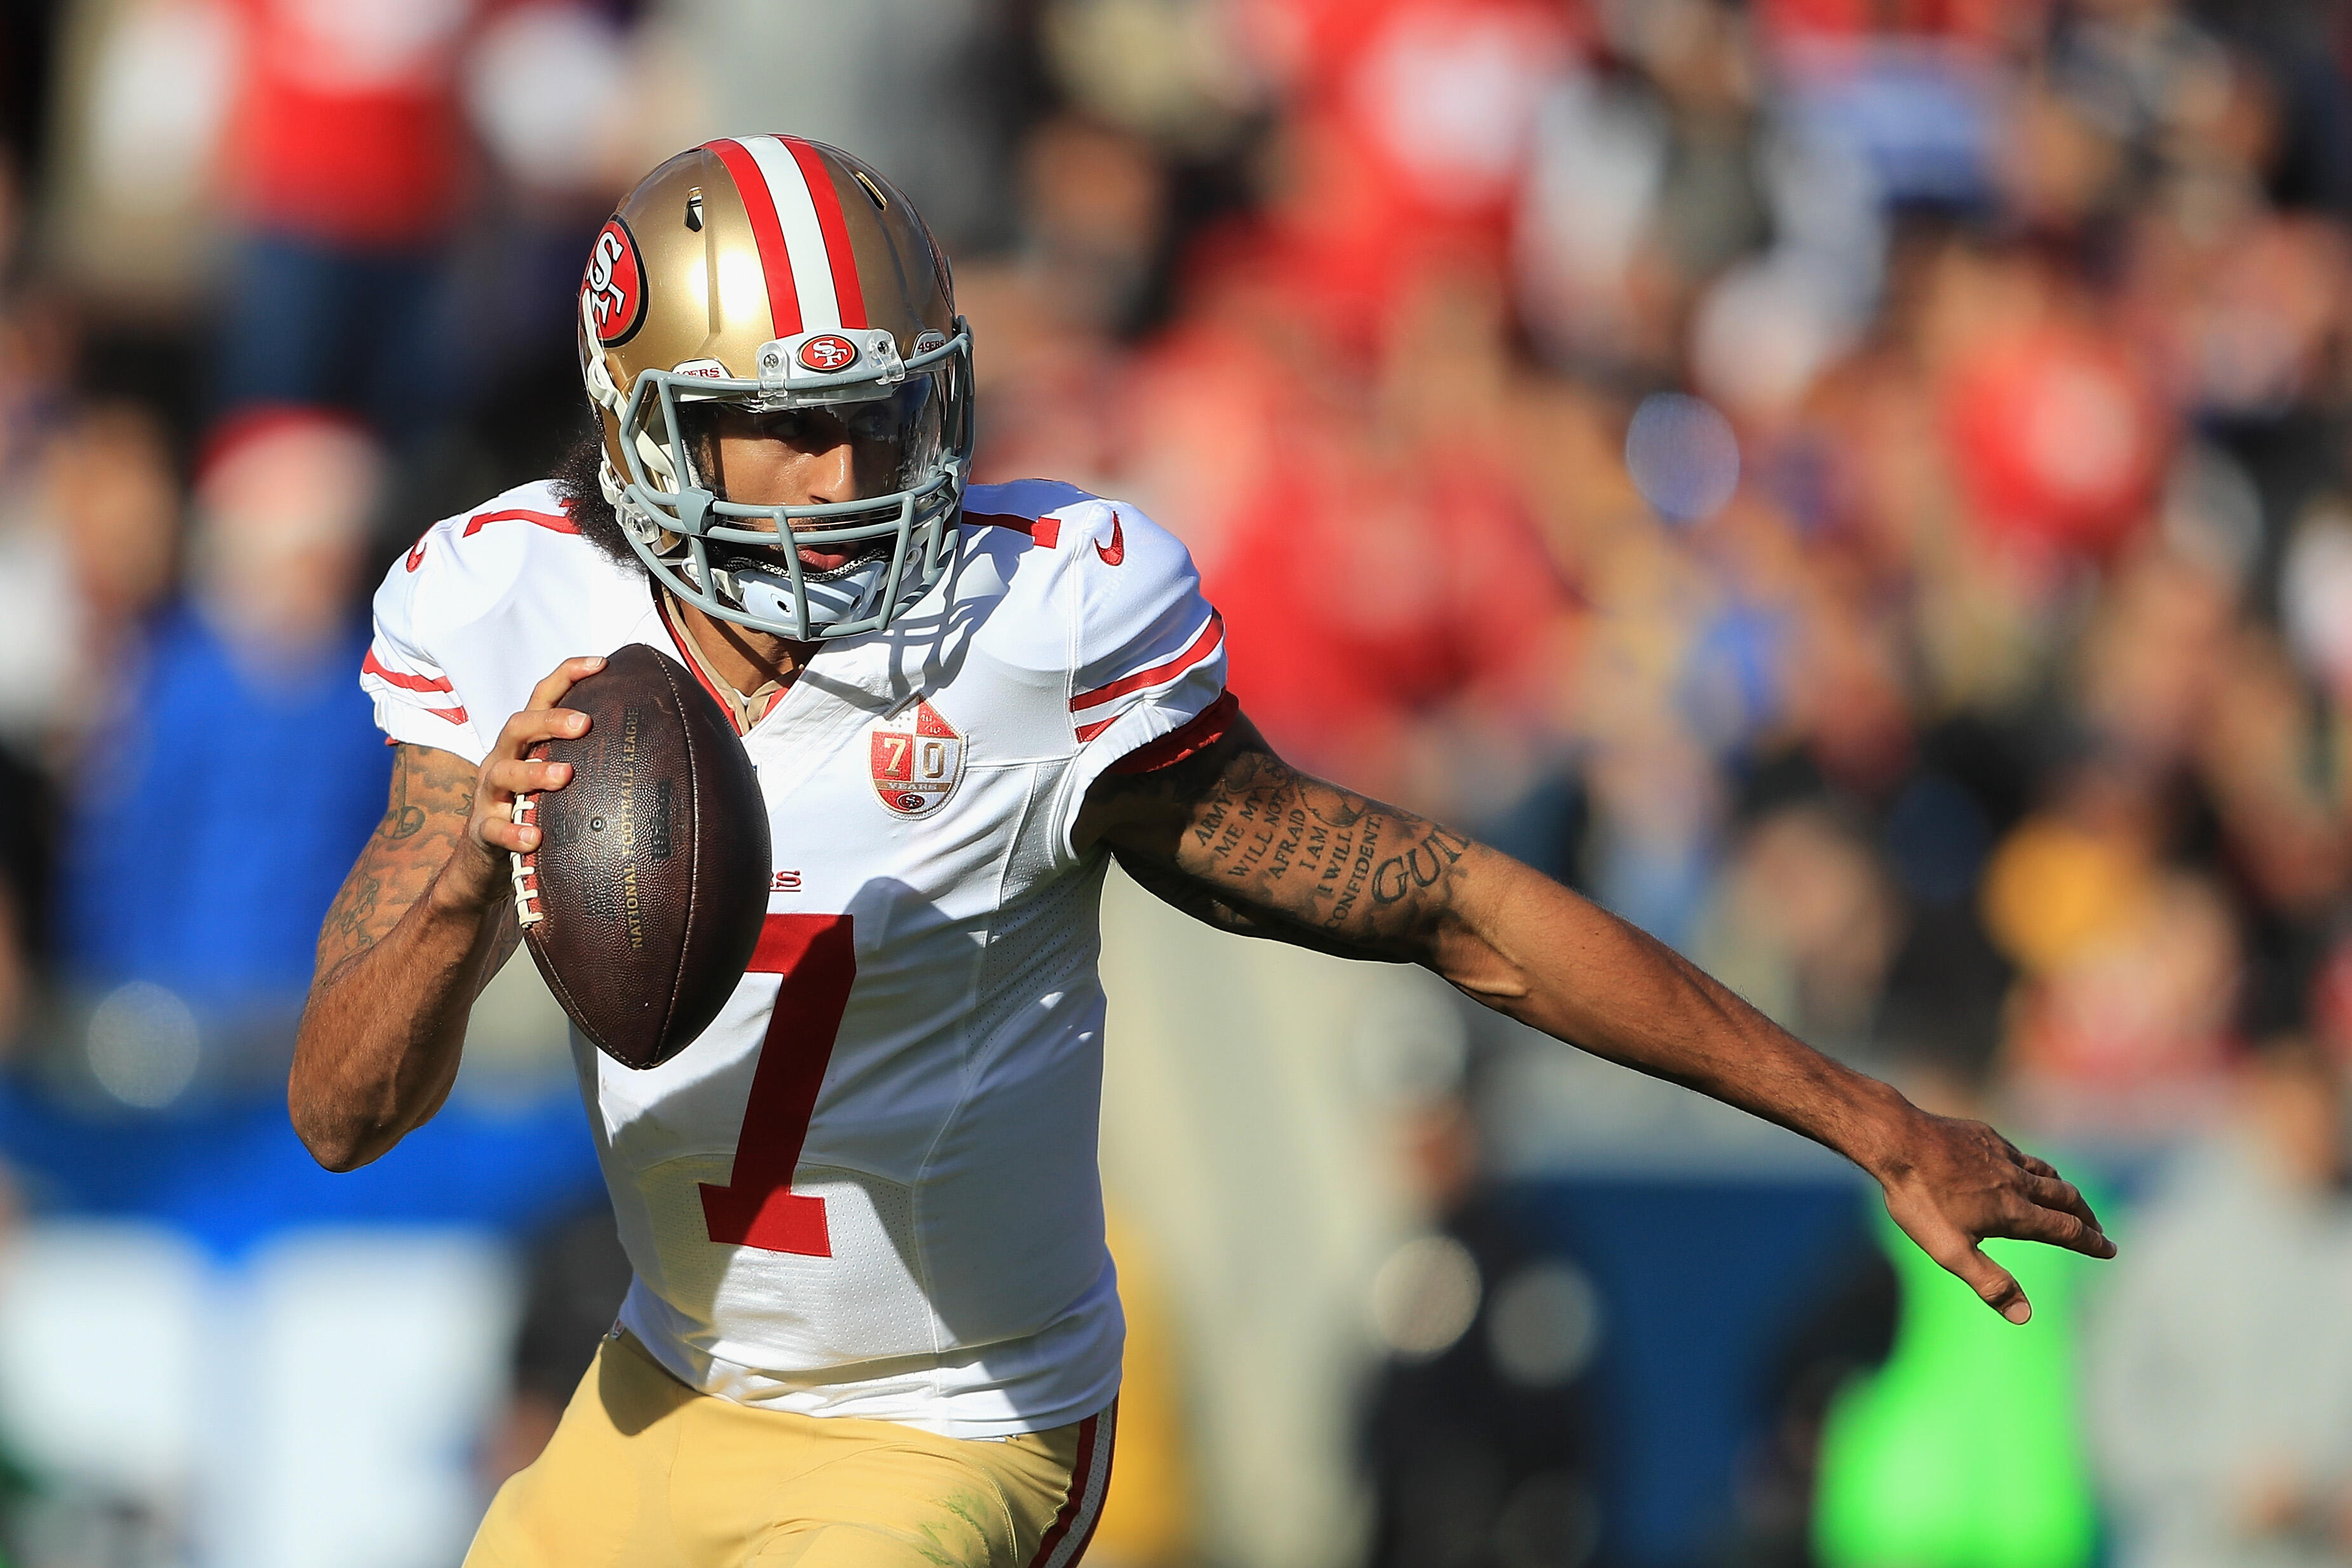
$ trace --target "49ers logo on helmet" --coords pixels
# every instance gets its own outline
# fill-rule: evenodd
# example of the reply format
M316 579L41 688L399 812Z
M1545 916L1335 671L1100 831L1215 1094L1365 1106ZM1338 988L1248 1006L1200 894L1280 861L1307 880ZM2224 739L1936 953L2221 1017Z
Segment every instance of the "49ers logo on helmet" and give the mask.
M801 363L809 369L824 372L838 371L855 362L858 357L858 350L845 338L834 334L824 334L810 338L802 344L797 356Z
M607 348L622 344L634 335L643 322L646 305L644 273L635 238L618 215L609 219L594 240L582 287L599 342Z

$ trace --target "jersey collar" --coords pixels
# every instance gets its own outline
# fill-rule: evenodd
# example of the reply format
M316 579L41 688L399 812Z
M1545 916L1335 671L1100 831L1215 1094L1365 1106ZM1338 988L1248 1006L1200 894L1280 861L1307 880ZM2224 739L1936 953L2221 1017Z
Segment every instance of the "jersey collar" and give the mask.
M673 601L648 580L646 584L656 620L683 661L745 737L756 728L764 736L814 724L804 738L830 727L824 713L877 716L894 712L919 695L938 690L951 676L977 628L977 621L959 613L953 588L965 563L960 559L887 630L826 640L788 687L765 686L750 695L737 693L711 669L688 632ZM970 549L974 530L958 528L950 542L959 552Z
M709 664L688 632L672 596L656 586L654 591L656 612L671 642L702 686L727 711L738 735L746 735L772 713L789 689L782 682L770 680L750 694L740 693Z

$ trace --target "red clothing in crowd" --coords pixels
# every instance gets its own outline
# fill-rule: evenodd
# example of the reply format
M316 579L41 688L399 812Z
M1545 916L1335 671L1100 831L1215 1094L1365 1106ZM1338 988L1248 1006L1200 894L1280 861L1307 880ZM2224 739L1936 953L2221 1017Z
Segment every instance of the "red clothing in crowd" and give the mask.
M1230 682L1269 739L1302 766L1379 786L1395 778L1415 724L1466 698L1489 707L1524 702L1532 729L1548 720L1536 697L1547 676L1539 663L1570 596L1507 479L1467 449L1390 451L1349 412L1328 408L1273 352L1223 323L1204 322L1181 329L1150 350L1137 371L1135 412L1145 486L1196 553L1207 596L1225 618Z
M467 133L458 96L457 68L464 45L482 16L504 0L236 0L246 27L243 72L228 150L228 173L234 201L248 224L337 244L380 247L430 241L443 231L455 212L467 172Z
M1276 194L1270 224L1313 284L1309 294L1329 328L1361 344L1378 332L1378 319L1402 282L1433 255L1466 253L1499 262L1540 101L1583 47L1574 10L1553 0L1244 0L1240 12L1264 67L1285 86L1288 105L1287 176Z

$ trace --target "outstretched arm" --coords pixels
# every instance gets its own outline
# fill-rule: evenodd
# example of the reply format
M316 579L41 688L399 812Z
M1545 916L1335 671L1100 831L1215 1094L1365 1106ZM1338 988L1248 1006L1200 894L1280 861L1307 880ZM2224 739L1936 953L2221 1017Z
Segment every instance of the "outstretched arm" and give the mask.
M1916 1242L2013 1322L2026 1322L2031 1307L2014 1279L1979 1249L1987 1237L2021 1237L2106 1258L2115 1250L2076 1188L1982 1124L1928 1114L1887 1086L1812 1051L1663 944L1512 858L1433 822L1308 777L1282 762L1244 718L1215 746L1171 767L1140 775L1106 775L1090 792L1076 830L1079 848L1106 843L1131 876L1171 904L1225 929L1358 958L1421 963L1482 1003L1592 1053L1695 1089L1808 1136L1851 1158L1882 1183L1890 1214Z

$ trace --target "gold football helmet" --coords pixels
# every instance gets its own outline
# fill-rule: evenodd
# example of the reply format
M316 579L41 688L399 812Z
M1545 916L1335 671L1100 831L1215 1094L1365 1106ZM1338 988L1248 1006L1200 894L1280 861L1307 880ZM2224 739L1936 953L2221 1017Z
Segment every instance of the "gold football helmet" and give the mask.
M769 135L717 140L665 162L635 188L595 238L581 287L579 340L584 383L604 425L602 486L633 548L664 588L715 616L799 641L883 630L940 577L967 477L972 438L971 333L954 309L949 264L912 204L877 172L838 149L798 138ZM730 500L709 470L707 436L721 404L761 416L822 407L863 443L896 443L896 489L836 503L769 507ZM799 554L803 544L852 559L828 572L807 570Z

